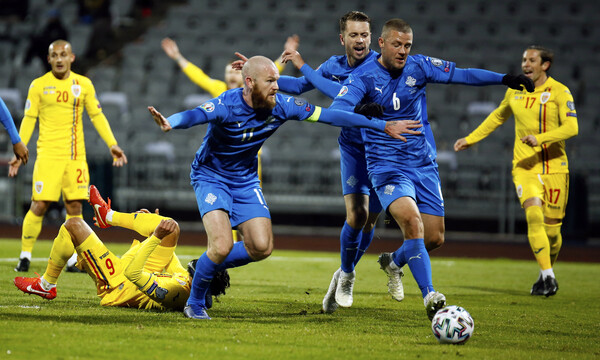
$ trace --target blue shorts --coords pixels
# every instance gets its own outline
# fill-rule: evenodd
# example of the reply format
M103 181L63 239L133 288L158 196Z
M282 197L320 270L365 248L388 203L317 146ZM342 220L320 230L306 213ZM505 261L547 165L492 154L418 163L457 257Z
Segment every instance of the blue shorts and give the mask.
M196 175L192 181L192 185L194 189L199 210L202 218L207 213L214 210L224 210L229 214L231 225L235 227L244 222L253 218L262 217L271 218L270 213L257 179L243 183L230 183L212 178L207 176L200 176Z
M383 207L386 211L392 202L399 198L408 196L414 199L421 213L439 216L444 216L444 203L441 188L441 183L437 166L432 164L431 166L419 168L411 168L395 169L394 171L380 174L372 174L371 179L375 186L375 190Z
M377 195L372 186L368 176L367 168L364 145L350 142L338 141L341 156L340 160L341 176L343 195L354 194L362 194L369 195L369 213L381 213L382 207Z

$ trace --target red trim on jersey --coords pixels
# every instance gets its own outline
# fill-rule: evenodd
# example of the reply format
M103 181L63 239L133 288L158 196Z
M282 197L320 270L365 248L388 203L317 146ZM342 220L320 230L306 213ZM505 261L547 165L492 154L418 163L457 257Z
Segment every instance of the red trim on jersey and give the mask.
M542 150L544 154L545 169L545 173L549 173L549 156L548 151L547 144L543 144L542 146ZM547 111L547 107L545 103L542 108L542 132L545 133L546 131L547 120L546 119Z

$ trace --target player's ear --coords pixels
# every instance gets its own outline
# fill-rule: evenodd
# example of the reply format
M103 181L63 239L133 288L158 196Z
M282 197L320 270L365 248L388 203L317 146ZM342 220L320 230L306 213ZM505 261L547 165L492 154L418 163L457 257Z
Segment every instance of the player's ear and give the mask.
M384 39L381 37L378 38L378 43L381 49L382 47L383 49L384 43Z
M542 70L546 72L549 68L551 63L548 61L546 61L542 63Z
M346 45L344 43L344 39L343 34L339 34L340 42L342 46Z

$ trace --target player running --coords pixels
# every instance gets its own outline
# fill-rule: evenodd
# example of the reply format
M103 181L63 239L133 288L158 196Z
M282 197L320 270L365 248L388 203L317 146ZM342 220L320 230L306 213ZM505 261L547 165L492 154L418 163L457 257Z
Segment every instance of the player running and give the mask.
M82 217L82 201L88 198L89 175L84 138L83 123L83 112L85 108L95 128L108 147L113 160L113 166L121 167L128 162L124 151L119 147L96 96L94 86L88 78L70 71L75 58L70 42L58 40L50 44L48 51L48 61L52 67L51 71L32 81L25 106L25 112L20 129L20 135L26 146L34 131L36 121L39 115L39 138L37 144L37 158L34 165L32 183L32 200L30 208L23 220L21 253L15 271L28 271L34 245L41 230L43 218L51 204L58 201L62 195L68 219L75 217ZM14 157L10 160L9 176L16 176L22 161ZM71 261L75 263L75 255Z
M181 264L175 252L180 232L177 222L172 219L153 214L144 209L134 213L122 213L110 209L110 198L108 205L103 199L94 185L90 185L90 203L94 208L97 225L101 227L118 226L136 231L147 239L142 242L134 240L130 249L120 258L113 254L81 218L69 218L61 227L54 241L48 266L59 266L58 275L70 256L70 252L64 249L75 249L82 260L83 267L95 281L102 306L136 307L141 309L182 310L189 295L194 263L190 263L187 271ZM51 276L47 270L42 276L33 278L16 277L13 282L21 291L51 300L57 296L57 285L58 276ZM217 275L211 285L212 295L224 294L228 283L228 274L224 272ZM207 302L209 308L213 302L209 294Z
M293 120L325 123L336 126L357 126L368 127L402 139L401 133L414 133L410 128L414 121L385 122L378 119L370 119L358 114L321 108L292 97L278 94L278 71L272 61L265 57L255 56L247 61L243 68L244 88L230 90L194 109L175 114L166 119L152 107L148 107L154 119L165 133L173 128L188 128L195 125L208 123L207 133L192 165L191 178L203 223L208 237L208 249L198 260L191 292L184 314L193 319L209 319L204 301L209 282L217 271L235 266L240 266L269 257L273 248L273 237L269 210L262 193L257 174L257 154L264 141L289 119ZM234 244L231 233L232 227L237 227L243 236L243 240Z
M530 291L531 295L539 295L552 296L559 288L552 269L562 245L562 236L560 231L566 208L569 186L568 162L564 141L578 134L578 123L573 97L568 88L548 75L553 59L553 52L541 46L530 46L524 51L521 64L523 73L535 83L535 90L531 95L519 90L508 89L500 105L472 132L465 138L458 139L454 145L455 151L461 151L482 140L513 116L515 120L514 154L512 175L516 191L526 216L529 243L540 268L540 275Z
M375 224L382 209L367 176L364 145L358 128L343 127L338 140L340 152L341 180L346 211L346 218L340 233L340 248L341 266L335 271L322 304L324 312L331 313L337 310L338 306L349 307L353 304L353 290L355 275L355 267L373 240ZM279 81L280 90L293 94L300 94L316 88L333 99L339 92L341 85L351 73L368 62L377 58L378 53L370 50L371 38L371 20L364 12L352 11L345 14L339 19L340 33L340 41L345 49L345 55L331 57L315 70L306 64L298 52L287 48L282 57L282 61L290 61L305 75L300 78L282 76Z
M382 253L378 261L390 279L388 286L393 298L401 287L399 271L407 263L421 291L428 316L430 320L439 309L445 305L445 296L434 289L431 274L431 267L428 252L442 244L444 239L444 205L433 140L424 128L424 134L406 136L406 142L382 138L379 134L368 129L362 131L365 148L369 178L383 207L396 221L402 230L405 239L403 245L393 253ZM382 106L383 119L411 119L424 121L427 117L425 103L425 84L430 83L454 83L475 85L504 84L521 89L521 85L533 87L531 80L523 76L505 75L479 69L459 69L454 63L421 55L409 56L413 41L412 29L408 23L400 19L391 19L384 24L379 42L381 54L376 61L369 62L352 73L347 80L330 108L353 110L357 104L375 102ZM431 232L427 246L424 241L425 232Z

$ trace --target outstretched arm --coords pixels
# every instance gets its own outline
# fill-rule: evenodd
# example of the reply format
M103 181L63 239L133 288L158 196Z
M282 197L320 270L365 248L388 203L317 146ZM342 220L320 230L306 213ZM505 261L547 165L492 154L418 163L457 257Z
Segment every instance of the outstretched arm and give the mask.
M406 142L406 138L400 134L412 134L417 135L422 132L413 130L422 126L419 121L413 120L387 121L375 118L370 119L362 115L341 110L331 109L316 107L314 113L306 120L316 122L320 122L339 127L360 127L369 128L385 132L392 137Z
M284 45L284 54L286 50L295 51L298 49L300 40L299 36L296 34L293 35L288 37ZM286 62L282 60L283 54L283 52L274 62L280 74L285 68L285 64Z
M487 85L496 85L503 84L513 89L522 90L523 88L529 92L533 92L535 88L532 80L522 74L518 75L502 74L483 69L477 69L469 68L467 69L455 68L452 76L449 81L450 83L472 85L480 86Z

